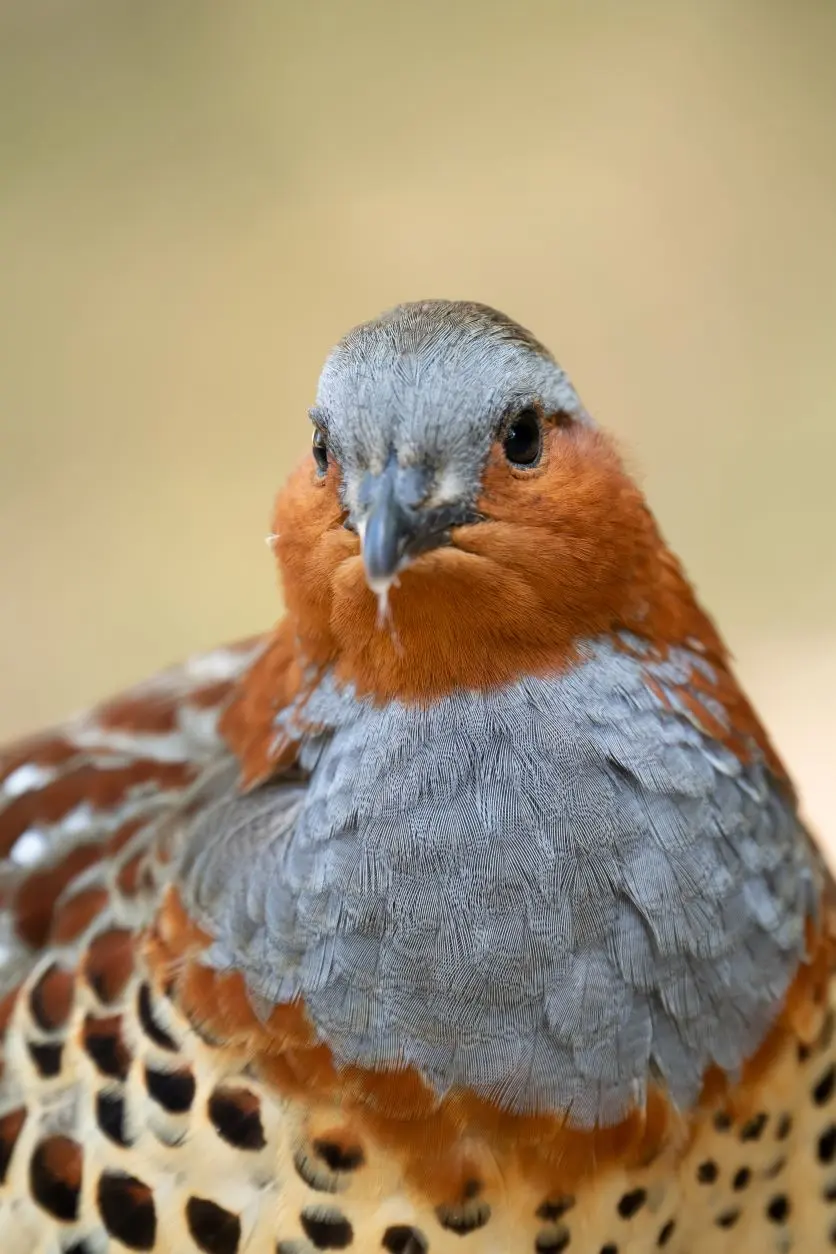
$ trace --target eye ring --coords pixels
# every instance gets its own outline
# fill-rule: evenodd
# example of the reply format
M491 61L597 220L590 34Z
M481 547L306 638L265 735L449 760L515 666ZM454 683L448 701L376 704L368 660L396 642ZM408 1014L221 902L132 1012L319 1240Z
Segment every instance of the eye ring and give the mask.
M324 476L327 473L329 461L327 443L325 435L321 428L317 426L314 429L312 437L312 452L317 471L320 476Z
M543 442L543 432L539 413L534 409L528 406L514 416L507 427L502 440L503 451L508 462L513 466L525 469L531 469L539 463L542 454Z

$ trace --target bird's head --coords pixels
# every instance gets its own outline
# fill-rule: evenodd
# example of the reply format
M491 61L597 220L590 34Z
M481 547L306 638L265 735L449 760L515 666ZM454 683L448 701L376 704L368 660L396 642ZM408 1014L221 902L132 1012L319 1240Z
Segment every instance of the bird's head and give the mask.
M430 301L403 305L349 332L327 357L311 412L313 449L279 496L274 525L287 602L304 655L379 697L430 699L452 688L490 686L561 665L581 641L621 630L667 638L712 635L610 440L592 422L563 370L532 334L495 310L473 303Z
M421 556L444 548L467 552L464 528L507 520L498 489L513 490L522 508L546 488L553 465L553 435L585 419L575 392L546 350L526 331L485 307L441 302L402 306L377 321L356 328L333 350L322 372L316 405L311 411L315 473L320 484L333 480L345 513L344 525L360 537L366 582L382 598L403 570L428 570ZM502 467L502 479L486 480L490 461Z

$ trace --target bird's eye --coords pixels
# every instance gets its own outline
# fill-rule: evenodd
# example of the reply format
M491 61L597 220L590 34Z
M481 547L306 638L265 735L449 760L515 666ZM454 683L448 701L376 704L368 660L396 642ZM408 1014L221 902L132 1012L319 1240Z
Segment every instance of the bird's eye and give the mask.
M504 437L503 448L506 457L510 464L529 468L537 464L542 453L542 430L538 414L532 409L525 409L515 416Z
M326 439L324 433L319 427L315 427L312 438L312 450L318 473L323 476L326 472L328 467L328 452Z

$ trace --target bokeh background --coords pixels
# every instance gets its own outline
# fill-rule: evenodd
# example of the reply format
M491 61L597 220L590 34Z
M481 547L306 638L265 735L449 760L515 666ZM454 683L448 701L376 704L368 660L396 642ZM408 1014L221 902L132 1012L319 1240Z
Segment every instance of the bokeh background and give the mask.
M834 0L596 0L421 0L317 0L2 0L0 19L0 732L5 738L60 717L192 651L268 626L281 609L265 537L273 493L310 438L305 414L326 349L350 325L400 300L433 295L482 299L518 317L558 352L592 412L618 433L667 531L730 640L744 678L802 784L809 812L836 844L836 49Z

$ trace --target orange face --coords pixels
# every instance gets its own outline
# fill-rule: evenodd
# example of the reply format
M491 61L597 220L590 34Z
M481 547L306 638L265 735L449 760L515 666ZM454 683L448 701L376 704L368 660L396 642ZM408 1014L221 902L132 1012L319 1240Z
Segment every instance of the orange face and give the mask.
M581 640L626 629L645 636L664 614L668 635L694 629L692 602L677 609L670 595L685 588L675 564L664 549L641 494L627 476L609 440L591 426L562 414L548 415L528 407L522 425L511 418L499 431L484 463L471 507L480 520L438 531L411 556L407 534L404 554L385 586L386 613L380 613L382 574L369 574L358 529L368 538L368 526L352 530L343 500L340 464L318 446L315 459L304 461L279 497L275 517L276 545L288 603L306 654L313 663L332 664L363 691L427 700L455 686L483 687L562 667ZM421 527L407 516L403 527ZM683 612L689 623L671 622Z

